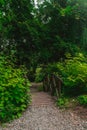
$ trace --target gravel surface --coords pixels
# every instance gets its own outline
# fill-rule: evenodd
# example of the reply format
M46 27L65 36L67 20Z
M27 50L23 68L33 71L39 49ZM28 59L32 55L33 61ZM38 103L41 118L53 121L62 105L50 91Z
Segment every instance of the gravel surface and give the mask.
M30 106L26 111L21 118L17 119L12 122L8 124L5 124L2 128L1 126L0 130L87 130L87 121L85 121L81 119L75 115L69 110L61 110L57 108L54 106L55 107L49 106L39 106L41 107L34 106Z
M71 110L61 110L55 106L55 103L51 96L49 94L42 92L38 92L36 88L34 87L33 88L31 91L32 95L32 105L28 107L26 111L23 113L22 117L11 122L3 125L4 126L0 127L0 130L87 130L87 120L84 120L84 118L81 118ZM34 86L36 85L32 85Z

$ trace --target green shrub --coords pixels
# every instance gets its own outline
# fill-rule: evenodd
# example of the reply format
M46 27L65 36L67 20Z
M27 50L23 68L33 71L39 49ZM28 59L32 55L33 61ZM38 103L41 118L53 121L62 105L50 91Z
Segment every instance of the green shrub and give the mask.
M86 106L87 106L87 95L82 95L77 98L80 104Z
M67 95L68 96L77 96L82 94L86 94L87 92L87 58L81 53L76 54L76 56L72 57L68 52L66 55L66 60L61 62L53 63L55 64L50 64L45 68L43 72L45 76L47 74L51 75L49 74L54 74L61 78L63 82L62 86L62 90L63 94Z
M59 106L60 108L67 107L69 103L69 102L68 98L66 98L62 97L58 99L56 103L58 107Z
M13 64L11 64L11 62L7 60L4 56L0 56L0 120L1 122L5 122L18 117L20 116L22 111L24 111L28 104L29 102L30 104L30 99L29 88L30 84L27 78L24 78L25 74L26 75L25 71L23 67L21 68L14 68Z
M87 61L85 57L80 53L75 57L72 57L68 56L66 61L65 59L65 62L59 63L58 62L57 66L59 69L59 71L58 72L63 81L64 85L64 92L70 95L75 95L73 96L83 94L87 92L87 64L86 60Z
M44 75L42 71L42 68L38 68L36 69L35 80L37 82L42 82Z

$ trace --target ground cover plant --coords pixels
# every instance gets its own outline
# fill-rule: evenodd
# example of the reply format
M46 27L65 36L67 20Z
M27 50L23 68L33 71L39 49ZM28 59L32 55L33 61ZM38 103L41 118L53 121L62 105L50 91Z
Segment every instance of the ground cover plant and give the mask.
M78 97L78 100L80 104L87 107L87 95L82 95Z

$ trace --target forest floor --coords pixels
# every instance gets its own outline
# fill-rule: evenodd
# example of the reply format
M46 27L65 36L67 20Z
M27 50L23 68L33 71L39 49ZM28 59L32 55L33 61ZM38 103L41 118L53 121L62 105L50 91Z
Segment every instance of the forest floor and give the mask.
M32 103L23 114L19 119L15 119L15 120L9 123L4 124L1 128L0 126L0 130L87 130L87 109L83 108L79 106L78 106L73 109L59 109L55 104L55 100L47 93L43 92L39 92L37 89L38 84L32 84L31 90L32 98Z

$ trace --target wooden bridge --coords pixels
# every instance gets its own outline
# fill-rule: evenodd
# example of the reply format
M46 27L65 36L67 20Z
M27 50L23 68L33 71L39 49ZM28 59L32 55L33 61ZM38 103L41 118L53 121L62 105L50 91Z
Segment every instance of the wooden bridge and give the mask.
M62 81L59 77L54 74L50 74L52 75L46 75L43 81L43 88L45 92L50 92L52 96L53 95L54 97L55 93L58 99L61 95L62 91L62 86L63 82Z
M52 105L56 103L55 102L53 99L55 99L49 95L52 94L50 95L55 96L57 100L61 95L62 93L62 80L57 76L53 74L49 75L46 75L43 81L43 85L42 83L32 83L31 91L32 95L32 105L35 106L50 106L48 105L53 106L55 105ZM37 88L40 86L43 86L43 91L41 92L39 92Z

